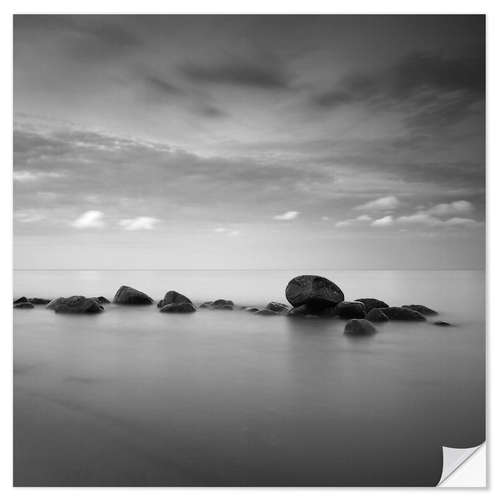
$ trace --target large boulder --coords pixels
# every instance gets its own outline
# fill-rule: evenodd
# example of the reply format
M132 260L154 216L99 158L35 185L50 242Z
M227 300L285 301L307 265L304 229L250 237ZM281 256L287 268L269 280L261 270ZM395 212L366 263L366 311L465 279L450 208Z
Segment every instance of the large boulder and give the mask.
M371 335L376 333L376 329L373 324L369 321L365 319L350 319L346 324L344 330L344 335L360 336Z
M362 302L365 306L366 312L369 313L372 309L377 308L384 308L389 307L389 305L383 301L373 298L359 298L361 299L356 299L356 302Z
M338 316L343 319L361 319L365 317L365 306L362 302L352 301L343 301L336 305L335 311Z
M153 299L144 293L133 288L128 286L123 285L119 288L114 297L113 302L117 304L128 305L149 305L153 303Z
M425 316L418 312L408 308L398 307L388 307L381 309L384 314L391 320L402 321L426 321Z
M439 314L435 311L423 305L417 305L413 304L411 305L403 305L402 307L416 311L423 315L428 316L436 315Z
M47 299L35 297L33 298L29 298L28 301L33 304L36 305L46 305L51 302L51 299Z
M169 303L163 306L160 310L160 312L165 313L192 313L197 310L191 302L183 302L181 303Z
M176 291L171 290L166 293L163 299L158 302L157 306L160 308L168 304L173 304L192 303L192 301L188 298L182 294Z
M387 315L382 310L378 308L373 308L375 309L371 309L365 317L365 319L371 322L385 322L389 321L389 319Z
M34 306L31 302L25 301L27 302L14 302L13 307L17 309L33 309L34 307Z
M289 282L286 288L286 298L294 308L306 305L312 310L320 310L329 307L335 306L344 300L344 295L342 291L336 284L324 277L313 275L302 275L294 278Z
M53 310L57 313L70 314L91 314L103 312L104 310L103 306L93 299L82 296L72 296L67 298L63 297L60 297L51 301L46 307L49 309Z
M272 302L268 303L265 309L278 313L284 313L288 312L290 308L286 305L281 303L275 302Z

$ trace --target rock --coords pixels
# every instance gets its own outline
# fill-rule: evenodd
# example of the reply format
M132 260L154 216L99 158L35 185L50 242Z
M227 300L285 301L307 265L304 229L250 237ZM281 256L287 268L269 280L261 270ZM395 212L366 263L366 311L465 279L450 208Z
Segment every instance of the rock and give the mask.
M13 305L14 308L23 309L33 309L34 307L34 305L28 301L22 302L15 301Z
M344 330L344 335L351 335L356 336L371 335L377 331L374 325L369 321L365 319L350 319L346 324Z
M377 308L372 308L368 313L365 318L367 320L371 322L385 322L390 321L388 317L381 309Z
M157 306L160 308L168 304L193 303L190 299L176 291L168 291L165 295L163 299L158 302Z
M364 303L360 302L351 301L343 301L336 305L335 311L338 316L343 319L353 319L355 318L360 319L365 317L365 307Z
M207 302L202 303L199 307L202 308L209 308L212 304L214 302L209 301Z
M231 300L222 299L218 299L212 302L210 307L213 309L228 310L233 310L234 304Z
M290 308L286 305L281 303L275 302L271 302L269 303L268 303L265 309L275 312L280 313L284 313L288 312Z
M389 307L385 308L380 309L390 320L405 321L426 321L426 318L420 313L411 309L400 307Z
M128 286L123 285L119 288L114 297L113 302L117 304L128 305L149 305L153 303L153 299L144 293L133 288Z
M427 316L428 315L435 315L439 314L435 311L423 305L403 305L402 307L416 311L423 315Z
M276 316L281 314L277 311L275 311L268 309L261 309L263 310L259 310L255 313L258 315L267 316Z
M287 314L287 316L291 316L293 317L295 316L302 317L307 315L311 313L307 305L303 305L301 306L295 307L290 310Z
M91 298L100 304L109 304L110 302L106 297L102 296L97 296L99 297L93 297Z
M35 305L45 305L51 302L51 299L47 299L35 297L36 298L29 298L28 301Z
M163 306L160 310L160 312L165 313L192 313L197 310L191 302L182 302L180 303L170 303Z
M446 327L455 326L445 321L436 321L432 323L437 326Z
M13 304L24 303L29 302L27 298L24 296L21 297L13 301Z
M304 305L309 306L311 310L319 310L336 305L344 300L344 295L341 289L335 283L323 277L312 275L302 275L294 278L289 282L286 288L286 297L292 306L297 307Z
M57 313L72 314L91 314L103 312L104 310L103 306L93 299L82 296L73 296L66 298L64 297L60 297L51 301L46 307L49 309L53 310Z
M259 311L260 310L256 307L247 307L243 310L254 313Z
M384 302L378 299L372 298L362 298L360 299L356 299L356 302L361 302L365 305L366 313L369 313L372 309L377 308L385 308L390 306Z

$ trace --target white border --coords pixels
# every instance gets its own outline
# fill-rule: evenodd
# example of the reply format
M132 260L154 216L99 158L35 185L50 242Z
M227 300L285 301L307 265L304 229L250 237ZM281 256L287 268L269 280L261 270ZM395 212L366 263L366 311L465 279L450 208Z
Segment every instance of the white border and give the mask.
M393 14L456 14L487 13L488 60L487 64L488 84L487 104L488 138L488 207L487 211L488 235L488 304L500 304L500 295L493 284L499 276L499 266L496 262L500 257L498 233L500 210L500 196L495 196L500 186L499 179L500 157L496 145L499 135L498 118L500 114L499 97L500 2L496 0L487 1L431 0L406 1L368 0L329 1L309 0L301 2L289 0L220 1L162 1L143 0L139 2L82 0L4 1L1 7L2 66L4 70L2 80L2 166L0 170L0 218L3 238L0 247L2 262L0 306L2 310L0 365L3 371L0 381L2 389L1 398L0 484L2 498L33 496L43 499L70 495L77 498L91 494L93 498L139 495L191 498L202 494L204 498L235 497L280 497L289 499L304 496L342 495L351 497L366 494L376 500L403 493L400 488L351 488L347 489L313 488L204 489L168 488L72 488L71 492L64 488L12 488L12 311L11 307L12 273L12 188L12 17L12 13L139 13L272 13ZM490 362L488 376L488 422L499 422L498 413L498 364ZM495 487L494 477L489 476L489 490L471 490L406 488L404 492L413 496L453 493L455 499L471 494L491 494ZM494 331L493 312L488 307L488 353L498 351L497 332ZM488 428L488 450L495 449L497 432ZM490 451L488 470L496 461L496 455Z

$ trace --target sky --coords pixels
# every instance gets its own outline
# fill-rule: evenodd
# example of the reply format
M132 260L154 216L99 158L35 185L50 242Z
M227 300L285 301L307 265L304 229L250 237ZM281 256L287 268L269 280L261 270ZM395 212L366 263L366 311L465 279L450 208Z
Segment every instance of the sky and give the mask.
M14 264L17 269L395 269L482 269L484 265L485 169L485 96L484 17L476 16L41 16L14 16Z

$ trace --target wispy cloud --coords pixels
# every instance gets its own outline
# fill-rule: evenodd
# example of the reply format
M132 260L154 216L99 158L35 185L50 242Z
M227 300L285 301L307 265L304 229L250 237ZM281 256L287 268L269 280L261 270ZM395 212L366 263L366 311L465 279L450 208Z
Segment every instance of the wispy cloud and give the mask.
M59 178L63 176L62 172L39 171L19 170L13 172L13 177L14 181L21 182L28 182L37 181L41 179L50 179Z
M124 229L128 231L153 230L160 221L161 220L154 217L146 216L142 216L134 218L128 219L123 219L119 221L119 225Z
M95 228L100 228L104 226L103 216L103 212L95 210L91 210L84 213L71 223L72 226L78 229Z
M377 227L384 227L391 226L394 221L393 216L389 215L375 220L371 223L372 226Z
M272 218L275 220L284 221L294 220L293 219L297 218L300 212L296 211L288 211L284 213L276 215Z
M434 206L427 210L427 214L428 213L432 215L443 216L447 216L464 214L468 214L473 212L474 208L473 204L465 200L461 200L448 203L442 203Z
M377 199L355 207L358 210L375 211L394 210L401 204L397 197L393 196L382 197Z

